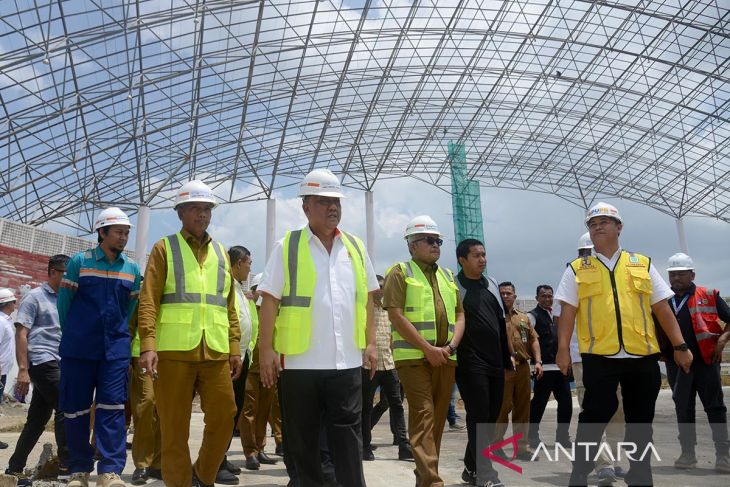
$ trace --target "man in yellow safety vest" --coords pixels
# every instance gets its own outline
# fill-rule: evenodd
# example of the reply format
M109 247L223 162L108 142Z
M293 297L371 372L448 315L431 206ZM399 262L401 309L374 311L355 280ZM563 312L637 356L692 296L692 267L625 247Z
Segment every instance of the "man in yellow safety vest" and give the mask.
M383 307L387 309L393 328L393 354L396 367L405 392L409 410L408 419L409 435L416 466L416 482L419 487L442 487L444 483L438 472L440 444L455 379L456 359L455 353L464 332L464 314L458 290L451 271L436 264L440 256L441 234L435 222L429 216L423 215L412 219L407 226L405 236L411 256L411 261L394 265L387 274L384 289Z
M182 224L180 232L161 239L153 246L145 273L145 285L141 295L138 316L140 343L139 365L142 371L157 378L155 387L157 408L162 436L162 474L165 485L172 487L213 486L231 437L236 409L231 378L236 379L241 372L240 328L236 307L236 293L232 281L230 264L225 248L211 239L207 230L216 201L210 188L201 181L195 180L182 185L176 196L175 207ZM196 391L200 395L206 428L195 466L191 465L188 438L193 396Z
M273 387L282 366L279 392L282 409L284 457L291 458L300 486L305 487L325 485L320 458L320 424L326 426L329 449L333 457L337 483L350 487L364 486L361 429L361 366L366 365L373 375L377 368L376 340L372 294L379 286L370 260L361 239L339 229L342 192L339 179L328 169L315 169L304 177L298 194L303 197L302 208L309 222L305 227L290 232L274 246L258 289L262 296L259 339L261 380L266 387Z

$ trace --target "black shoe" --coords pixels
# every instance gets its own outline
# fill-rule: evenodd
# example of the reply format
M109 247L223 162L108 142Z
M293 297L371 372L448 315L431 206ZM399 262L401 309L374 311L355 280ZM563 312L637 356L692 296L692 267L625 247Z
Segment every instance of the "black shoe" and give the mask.
M396 446L400 444L400 442L394 435L392 445Z
M238 467L234 465L224 457L223 463L221 465L220 469L225 469L231 473L235 475L240 475L242 470Z
M493 455L506 460L507 458L508 460L507 455L502 448L496 448L492 453Z
M231 485L238 485L239 481L238 477L222 466L220 467L216 475L215 484Z
M192 483L192 487L214 487L214 484L206 484L199 480L196 474L194 472L193 474Z
M374 461L375 457L373 451L370 449L365 449L364 448L362 457L363 461Z
M266 453L262 451L263 452L259 452L257 457L258 461L262 464L270 465L274 465L277 464L278 460L270 457Z
M402 461L407 461L414 460L411 447L409 444L405 444L401 446L400 445L399 450L398 459Z
M160 468L147 467L148 476L151 478L162 480L162 473Z
M13 476L17 479L16 486L21 487L31 487L33 482L32 478L28 476L23 472L13 472L8 469L6 469L4 473L7 475Z
M260 468L260 463L256 456L251 456L246 458L245 467L248 470L259 470Z
M6 449L10 446L7 443L0 441L0 449Z
M238 429L234 429L233 433L233 437L240 437L240 431Z
M125 447L126 445L126 450L131 450L132 448L132 443L127 441Z
M145 485L149 478L149 472L147 468L144 467L140 468L135 468L134 473L133 471L131 483L134 485Z
M275 448L275 455L282 457L283 457L283 447L281 444L277 444Z
M470 471L466 468L464 468L461 475L461 479L466 483L469 485L476 485L477 479L476 472L474 471Z
M519 460L526 461L530 461L532 460L533 452L527 451L520 451L515 457ZM538 461L540 457L535 457L534 461Z

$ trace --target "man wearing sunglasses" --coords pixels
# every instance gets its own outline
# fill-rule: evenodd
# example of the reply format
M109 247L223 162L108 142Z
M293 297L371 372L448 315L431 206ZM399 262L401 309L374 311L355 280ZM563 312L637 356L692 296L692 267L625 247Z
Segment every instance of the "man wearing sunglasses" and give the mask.
M393 354L396 367L408 400L409 412L409 434L416 466L416 484L421 487L442 487L444 483L438 472L439 450L455 377L456 359L455 353L464 331L464 315L459 295L452 272L437 265L443 240L436 224L428 215L414 217L407 225L405 235L411 260L393 265L385 279L383 307L387 309L393 328Z

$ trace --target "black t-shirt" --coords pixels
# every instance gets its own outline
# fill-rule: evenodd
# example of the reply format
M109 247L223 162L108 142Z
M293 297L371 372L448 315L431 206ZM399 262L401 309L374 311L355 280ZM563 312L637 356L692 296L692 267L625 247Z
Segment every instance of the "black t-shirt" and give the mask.
M458 347L457 360L460 369L496 376L503 376L505 368L511 368L507 343L506 326L502 310L496 296L489 291L489 281L482 276L479 280L468 279L461 271L457 277L461 285L466 291L462 301L465 315L465 329L463 337Z

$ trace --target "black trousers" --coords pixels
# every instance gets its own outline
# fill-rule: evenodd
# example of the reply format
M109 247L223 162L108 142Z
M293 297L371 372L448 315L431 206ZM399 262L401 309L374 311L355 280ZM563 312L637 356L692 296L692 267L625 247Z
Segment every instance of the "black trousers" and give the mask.
M28 457L44 430L51 416L55 410L54 420L55 436L60 464L68 467L68 451L66 440L65 429L63 423L63 413L59 411L58 407L60 380L60 367L58 362L54 360L42 364L29 366L29 375L34 389L28 412L27 419L16 445L15 450L9 461L9 470L13 472L22 472L26 465Z
M720 364L693 363L688 374L684 372L671 360L666 362L667 368L667 377L673 392L679 432L679 439L682 451L693 452L696 444L696 395L700 398L710 424L713 440L717 454L727 455L730 449L730 444L728 440L727 417L727 409L724 402L720 373Z
M301 487L320 486L324 484L320 447L320 431L323 421L326 428L327 443L334 463L337 482L344 487L365 487L362 462L361 416L362 410L362 375L359 367L345 370L283 370L280 379L280 389L285 440L285 452L289 453Z
M376 371L375 375L371 381L369 377L370 371L363 368L362 373L363 387L362 427L363 451L371 450L371 432L373 425L371 421L373 409L373 402L376 389L380 385L381 395L386 397L390 410L391 424L394 428L393 434L400 448L408 444L403 406L400 393L400 384L396 370Z
M389 408L389 402L387 396L381 394L379 402L373 407L370 418L371 430L376 426L382 416ZM390 428L392 435L393 433L394 441L397 437L397 427L395 418L392 414L389 416ZM404 389L398 378L399 386L399 397L402 405L404 398ZM393 371L393 373L397 380L397 371Z
M534 381L533 397L530 403L530 424L528 438L530 446L536 446L540 441L539 427L551 393L557 401L557 417L558 423L556 431L556 442L569 442L569 428L572 416L572 398L568 378L558 370L544 371L542 378Z
M487 441L484 446L490 444L494 434L494 427L499 415L503 398L504 388L504 374L497 376L490 376L484 373L480 373L467 370L461 364L456 371L456 382L466 410L466 422L468 439L464 455L464 465L468 470L473 472L477 470L477 424L486 424ZM480 468L477 473L479 481L497 480L498 475L489 459L485 458L480 461Z
M630 469L624 480L630 486L646 486L653 485L651 466L651 453L642 456L648 443L652 441L653 431L652 425L661 379L656 356L617 359L585 354L582 357L585 392L576 435L576 444L583 442L595 443L595 447L576 449L575 459L569 485L574 486L584 486L587 482L587 477L594 467L593 459L596 455L605 427L618 407L617 386L621 386L626 425L625 441L636 444L636 453L632 455L634 460L629 459Z

